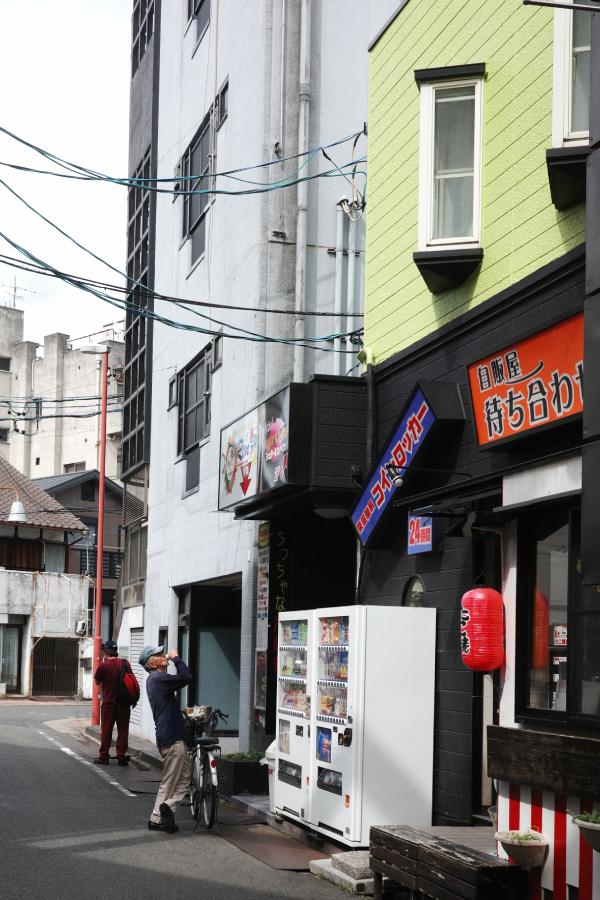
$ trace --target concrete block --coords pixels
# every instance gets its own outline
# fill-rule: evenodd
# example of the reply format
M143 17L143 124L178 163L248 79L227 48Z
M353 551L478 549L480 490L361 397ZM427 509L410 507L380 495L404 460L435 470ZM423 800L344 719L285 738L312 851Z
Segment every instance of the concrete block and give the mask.
M320 859L311 861L309 865L311 873L331 882L342 888L350 893L368 896L374 896L374 882L372 877L363 879L356 879L347 874L339 869L334 867L331 859Z
M372 872L369 865L369 851L366 850L362 851L352 851L335 854L331 857L331 861L334 868L357 880L362 880L372 878Z

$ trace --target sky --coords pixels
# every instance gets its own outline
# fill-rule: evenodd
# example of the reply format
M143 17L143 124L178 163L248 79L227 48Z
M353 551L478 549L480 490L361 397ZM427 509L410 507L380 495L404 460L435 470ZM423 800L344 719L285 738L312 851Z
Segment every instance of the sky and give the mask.
M130 54L132 0L0 0L0 126L56 155L107 174L123 177L127 175ZM49 219L120 271L124 271L126 254L126 188L101 182L88 183L17 171L1 164L10 163L45 169L52 167L43 157L0 132L0 178ZM16 305L25 311L25 339L43 343L44 335L60 331L74 338L89 334L123 318L120 310L59 280L14 269L0 262L0 304L12 305L15 274L17 278ZM37 257L63 271L122 285L125 279L94 260L29 211L0 182L0 231ZM0 253L19 258L20 254L0 236Z

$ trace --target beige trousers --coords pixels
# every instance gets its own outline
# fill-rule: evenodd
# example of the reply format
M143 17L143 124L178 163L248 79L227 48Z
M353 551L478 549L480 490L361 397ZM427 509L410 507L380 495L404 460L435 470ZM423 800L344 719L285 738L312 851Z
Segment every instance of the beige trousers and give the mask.
M166 803L174 813L177 802L183 799L189 791L190 773L188 751L183 741L178 741L169 747L159 749L163 759L163 773L152 814L150 820L155 823L160 822L160 813L159 808L162 803Z

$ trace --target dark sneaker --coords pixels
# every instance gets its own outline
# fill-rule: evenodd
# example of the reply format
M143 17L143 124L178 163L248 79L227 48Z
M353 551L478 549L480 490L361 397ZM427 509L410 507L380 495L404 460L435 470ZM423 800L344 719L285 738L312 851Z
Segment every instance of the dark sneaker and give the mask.
M118 759L116 763L120 766L128 766L128 759Z
M177 830L172 809L166 802L159 805L159 810L161 818L161 824L166 832L171 833Z
M178 827L173 823L172 828L167 828L162 822L156 823L150 820L148 822L148 830L155 831L159 831L167 833L173 833L178 831Z
M104 758L98 757L100 758L95 758L93 759L93 763L99 765L109 765L109 760L108 758Z

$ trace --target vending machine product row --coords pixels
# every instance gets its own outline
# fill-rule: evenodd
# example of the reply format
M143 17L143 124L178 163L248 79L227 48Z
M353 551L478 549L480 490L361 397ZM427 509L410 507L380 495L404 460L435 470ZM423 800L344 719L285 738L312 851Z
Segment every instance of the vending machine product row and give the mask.
M431 824L435 656L435 610L423 608L352 606L280 614L278 628L278 671L275 806L279 813L351 846L368 846L370 825L402 823L418 826Z

